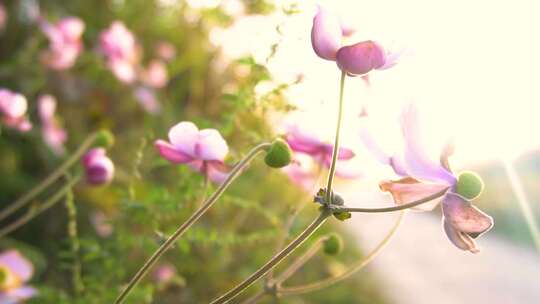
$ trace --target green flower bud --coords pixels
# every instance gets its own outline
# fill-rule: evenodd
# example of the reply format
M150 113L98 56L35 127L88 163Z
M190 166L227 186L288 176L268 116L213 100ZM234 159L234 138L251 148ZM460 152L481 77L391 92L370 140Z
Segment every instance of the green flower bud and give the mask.
M470 171L464 171L459 174L458 179L456 187L456 192L460 195L470 200L477 198L482 192L484 188L484 184L481 178L477 173Z
M98 131L94 142L94 146L108 148L112 147L114 143L114 135L108 130L103 129L99 131Z
M350 212L340 211L342 212L337 212L333 213L333 216L337 219L341 221L344 221L349 219L353 216L352 215Z
M323 250L325 254L332 255L336 255L340 253L343 247L343 242L340 236L336 234L330 234L327 238L327 239L323 241Z
M274 140L272 144L269 149L268 149L264 160L267 165L273 168L281 168L287 166L291 161L292 156L292 152L288 144L284 140L277 138L279 139Z

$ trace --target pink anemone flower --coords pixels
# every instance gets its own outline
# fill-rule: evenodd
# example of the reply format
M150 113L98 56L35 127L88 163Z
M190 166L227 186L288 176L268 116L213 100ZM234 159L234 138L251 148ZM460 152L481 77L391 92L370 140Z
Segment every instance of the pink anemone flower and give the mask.
M83 21L76 17L67 17L62 19L54 25L44 20L39 21L42 32L46 35L49 40L49 50L45 51L42 55L43 60L46 65L52 69L61 70L67 69L73 66L78 56L79 56L83 49L82 36L85 26Z
M475 241L477 237L488 231L493 225L493 219L472 204L472 200L480 194L482 185L480 179L467 173L462 173L456 176L451 170L448 160L454 149L449 145L442 150L439 160L435 160L427 154L421 135L417 110L413 105L408 105L402 115L401 126L405 144L402 158L388 158L387 164L392 165L392 159L398 159L403 162L397 167L393 165L394 171L404 177L395 181L387 180L380 183L381 190L389 192L396 204L406 204L444 191L442 196L427 205L420 205L424 208L432 209L440 202L442 207L443 215L443 227L450 241L458 248L475 253L479 251ZM471 192L471 185L476 189ZM375 154L384 155L377 151Z
M9 127L17 130L21 132L25 132L29 131L32 127L32 125L26 116L27 108L28 107L26 98L22 95L18 93L15 93L7 89L0 88L0 114L2 114L2 120L3 124Z
M313 20L313 25L311 33L311 40L313 49L318 56L323 59L332 61L336 61L339 68L351 76L364 75L373 70L381 70L389 68L396 64L399 56L395 53L388 52L379 43L369 40L345 46L342 45L342 38L352 32L350 28L345 25L335 16L323 8L319 7L318 11Z
M34 270L32 263L24 257L16 250L8 250L0 253L0 303L9 304L21 303L37 294L37 290L30 286L25 285L32 277Z
M162 157L175 164L186 164L195 171L199 172L207 177L212 181L216 183L220 183L224 181L228 175L224 160L228 152L228 146L226 142L218 131L214 129L207 129L199 130L196 125L191 122L184 121L179 123L170 129L168 134L169 142L162 140L156 140L155 146Z
M136 69L139 60L139 56L135 37L132 32L128 30L126 26L120 21L114 21L109 28L103 31L100 35L100 48L104 55L106 56L109 67L115 76L121 81L125 83L133 83L136 79Z
M41 120L42 124L42 133L43 139L49 148L57 155L63 155L65 152L64 144L67 139L67 132L63 129L55 118L56 105L57 105L56 99L50 95L43 95L38 98L38 108L39 116Z

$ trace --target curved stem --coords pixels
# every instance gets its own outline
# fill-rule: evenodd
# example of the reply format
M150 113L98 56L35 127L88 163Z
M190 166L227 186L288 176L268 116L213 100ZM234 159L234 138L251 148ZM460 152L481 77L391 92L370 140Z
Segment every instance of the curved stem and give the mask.
M335 207L336 212L350 212L373 213L380 213L391 212L408 209L431 201L444 195L448 190L448 188L440 191L434 194L416 201L401 205L394 206L390 207L378 208L359 208L339 207Z
M322 237L316 241L308 250L299 257L286 269L278 276L275 278L275 282L279 285L281 283L285 281L293 275L306 263L323 247L323 243L328 237Z
M72 187L80 180L81 176L80 175L73 178L52 196L39 206L31 208L21 217L15 221L8 225L0 229L0 238L1 238L22 226L35 217L53 206L63 197L70 192Z
M85 140L79 147L71 156L46 178L40 183L33 188L28 192L14 202L7 206L5 209L0 212L0 220L4 219L21 208L27 204L35 197L41 192L52 184L56 180L64 174L75 162L79 160L82 155L93 145L96 138L96 133L93 133L85 139Z
M299 246L314 232L323 224L332 213L330 210L325 208L321 212L317 218L299 235L286 247L272 258L255 272L241 283L223 295L211 302L211 304L215 304L226 303L234 298L274 267L278 264L285 258L295 249Z
M233 168L227 178L196 212L194 213L162 244L137 272L128 284L126 288L121 292L114 303L118 304L123 302L128 294L157 261L171 246L176 240L180 237L215 203L227 188L238 176L241 172L257 155L259 153L269 148L272 145L268 143L263 143L254 148Z
M337 276L324 279L320 281L304 285L293 287L285 287L278 290L278 294L282 296L286 296L303 294L322 289L346 279L357 272L362 269L367 265L383 250L397 230L406 212L402 211L393 227L382 241L365 257L355 263L344 272Z
M344 85L346 74L344 71L342 71L340 83L339 104L337 124L335 137L335 141L333 149L332 157L332 161L330 165L326 191L326 201L332 204L332 187L333 181L335 174L337 158L339 153L340 133L342 119L343 107Z

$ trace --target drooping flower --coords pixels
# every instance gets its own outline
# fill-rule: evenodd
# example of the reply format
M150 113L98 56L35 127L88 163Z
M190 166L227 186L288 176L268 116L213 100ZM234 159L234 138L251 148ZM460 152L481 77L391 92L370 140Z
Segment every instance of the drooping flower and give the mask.
M63 129L55 118L56 105L57 105L56 99L50 95L43 95L38 98L38 110L42 125L42 135L45 142L53 152L57 155L61 155L65 153L64 143L67 139L67 132Z
M403 164L398 173L404 177L398 180L381 182L380 186L383 191L390 192L396 204L405 204L443 192L444 194L433 202L441 202L443 213L443 226L448 237L456 247L475 253L479 251L474 239L486 232L493 226L493 219L472 204L472 200L479 196L483 188L483 184L478 176L470 172L463 172L458 175L454 174L449 166L448 159L453 150L450 146L444 148L438 161L430 157L426 152L421 135L417 111L414 105L409 105L403 113L401 123L405 145L402 158ZM432 209L437 204L429 204Z
M297 125L291 125L288 129L286 140L292 150L295 152L306 154L312 157L318 164L328 168L332 162L333 145L325 142L314 134L302 129ZM336 169L336 175L343 178L357 178L362 174L352 166L347 166L346 161L351 160L355 155L351 149L340 147L337 156L338 161Z
M93 148L88 151L85 155L82 160L83 165L85 169L86 179L89 184L98 185L102 185L111 182L114 176L114 165L110 158L106 156L106 150L103 148Z
M42 19L40 21L40 25L42 32L46 35L49 40L49 50L42 52L42 58L45 64L52 69L61 70L67 69L73 66L83 49L82 36L85 26L83 21L76 17L67 17L62 19L55 24L52 24Z
M25 132L29 131L32 127L32 125L26 116L27 106L27 101L25 97L21 94L13 92L7 89L0 88L0 114L2 114L2 120L3 124L9 127L20 131Z
M206 176L212 181L216 183L220 183L225 180L228 174L227 169L224 163L224 159L228 152L228 147L226 142L217 130L213 129L207 129L199 130L196 125L191 122L184 121L179 123L170 129L168 134L169 142L162 140L156 140L155 146L162 157L175 164L186 164L194 170Z
M0 253L0 303L10 304L21 303L37 294L37 290L30 286L25 285L31 278L34 271L32 263L23 256L16 250L8 250Z
M4 5L0 3L0 31L1 33L4 29L7 23L8 17L7 11Z
M147 68L142 71L139 77L144 84L151 87L156 88L163 88L167 84L168 80L168 74L167 69L163 61L154 59L149 63Z
M121 21L114 21L109 28L104 31L100 34L100 49L107 58L108 66L117 78L124 83L133 83L136 79L136 69L139 60L139 56L136 41L134 36Z
M146 111L151 114L158 114L161 110L161 106L156 97L156 94L154 90L143 86L140 86L135 88L134 92L134 96L144 109Z
M379 43L369 40L356 43L351 45L343 46L342 42L342 38L353 31L345 25L335 16L321 7L319 9L313 20L313 25L311 33L311 40L313 49L318 56L326 60L336 61L339 68L351 76L364 75L373 70L380 70L392 67L397 63L398 58L397 54L389 52L382 47Z

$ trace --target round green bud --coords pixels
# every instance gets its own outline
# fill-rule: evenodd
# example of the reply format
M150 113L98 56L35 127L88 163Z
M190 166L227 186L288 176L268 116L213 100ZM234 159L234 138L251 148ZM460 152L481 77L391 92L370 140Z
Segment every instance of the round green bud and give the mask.
M323 241L323 250L325 254L332 255L336 255L340 253L343 247L343 242L340 236L336 234L331 234L327 236L326 240Z
M484 188L484 184L481 178L477 173L470 171L464 171L459 174L457 183L456 188L456 192L460 195L470 200L474 199L479 196L482 192Z
M94 142L94 146L109 148L113 146L115 140L114 139L114 135L108 130L103 129L99 131L98 131Z
M281 168L287 166L291 162L292 156L292 152L288 144L284 140L278 138L278 139L274 140L272 144L268 149L264 160L267 165L273 168Z

